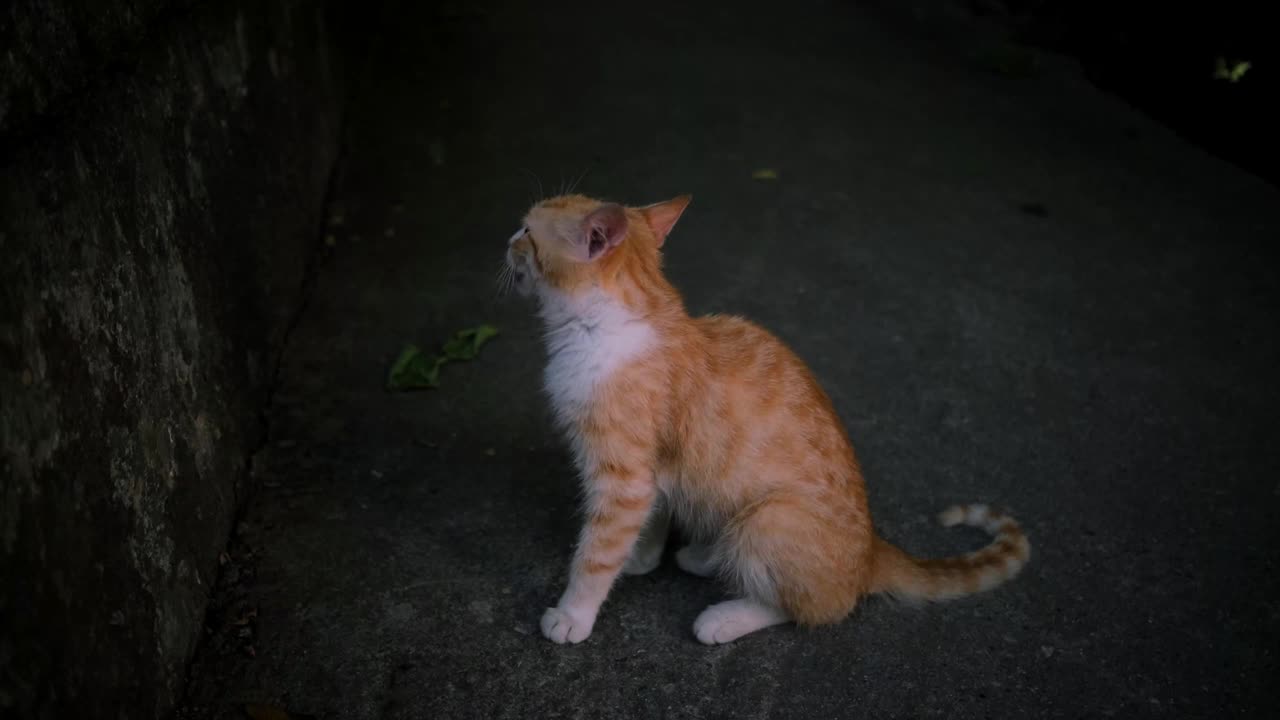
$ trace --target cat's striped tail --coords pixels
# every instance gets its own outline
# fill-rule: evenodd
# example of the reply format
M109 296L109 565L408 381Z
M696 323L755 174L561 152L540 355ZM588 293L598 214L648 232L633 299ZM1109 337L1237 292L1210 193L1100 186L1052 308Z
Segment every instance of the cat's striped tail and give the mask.
M976 551L957 556L935 559L918 559L877 537L870 592L883 593L909 600L939 601L952 599L992 589L1017 575L1030 559L1031 545L1018 523L1010 516L991 510L986 505L974 504L965 506L953 506L939 514L938 519L943 526L968 525L982 528L995 537L992 543Z

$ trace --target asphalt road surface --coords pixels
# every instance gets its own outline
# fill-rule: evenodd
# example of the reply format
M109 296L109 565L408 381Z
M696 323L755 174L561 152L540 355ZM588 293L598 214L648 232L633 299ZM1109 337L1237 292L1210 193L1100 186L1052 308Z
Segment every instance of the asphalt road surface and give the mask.
M854 3L796 0L786 3L578 4L570 11L464 2L442 9L407 2L387 13L351 106L345 165L335 184L325 257L288 348L270 414L270 442L252 463L259 486L236 539L181 718L240 717L247 702L325 718L884 718L1271 717L1278 714L1277 505L1277 273L1269 252L1280 236L1280 191L1196 149L1086 82L1066 63L1047 57L1033 73L992 72L973 39L933 37ZM1033 541L1033 560L1019 578L993 592L919 610L871 598L842 624L809 632L783 625L713 649L693 639L692 619L724 590L665 563L649 576L620 581L585 644L559 647L540 637L538 618L559 597L578 524L575 476L540 391L542 346L529 305L494 293L505 244L531 201L575 181L584 193L638 205L692 192L693 202L667 244L666 269L694 312L740 313L769 327L809 362L842 413L867 475L873 515L882 534L918 555L956 554L982 545L982 532L939 529L931 517L953 502L988 502L1014 513ZM486 322L502 330L474 362L446 365L436 391L387 393L386 371L407 342L433 348L460 329Z

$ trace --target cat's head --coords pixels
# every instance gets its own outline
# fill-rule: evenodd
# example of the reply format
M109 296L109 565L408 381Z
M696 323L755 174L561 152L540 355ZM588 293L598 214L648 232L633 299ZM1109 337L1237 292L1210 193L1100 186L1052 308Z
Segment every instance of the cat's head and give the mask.
M570 295L592 288L605 286L628 264L656 264L660 248L691 199L688 195L642 207L633 208L580 195L564 195L540 201L528 211L519 230L509 239L506 257L508 274L516 289L525 296L547 289Z

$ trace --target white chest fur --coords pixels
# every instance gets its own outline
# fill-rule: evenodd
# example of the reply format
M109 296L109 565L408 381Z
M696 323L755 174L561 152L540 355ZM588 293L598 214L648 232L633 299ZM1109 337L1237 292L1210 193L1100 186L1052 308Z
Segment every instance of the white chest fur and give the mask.
M546 326L548 358L544 382L558 420L567 424L577 419L590 404L598 387L605 382L621 367L650 351L656 344L656 333L650 324L607 295L597 290L570 297L545 289L541 295L541 314Z

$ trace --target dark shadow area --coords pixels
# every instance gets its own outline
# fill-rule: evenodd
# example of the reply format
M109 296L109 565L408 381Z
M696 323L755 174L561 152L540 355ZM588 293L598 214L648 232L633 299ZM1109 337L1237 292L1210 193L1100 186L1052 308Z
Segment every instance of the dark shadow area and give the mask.
M1043 49L1076 59L1088 80L1179 133L1188 141L1274 183L1280 181L1280 148L1270 137L1280 122L1280 111L1274 100L1280 85L1271 9L1266 3L1242 2L1153 5L1149 3L1051 0L915 0L904 5L885 4L897 12L909 9L918 18L955 24L974 23L981 28L996 29L1014 45L1005 48L994 43L983 52L990 70L1009 75L1034 75L1038 61L1026 50Z
M1274 101L1280 85L1276 62L1280 57L1273 32L1274 24L1266 4L1246 2L1175 5L1158 8L1139 3L1044 3L1018 35L1021 40L1080 57L1089 78L1100 87L1116 94L1195 143L1274 183L1280 181L1280 146L1269 137L1280 124L1280 108Z

